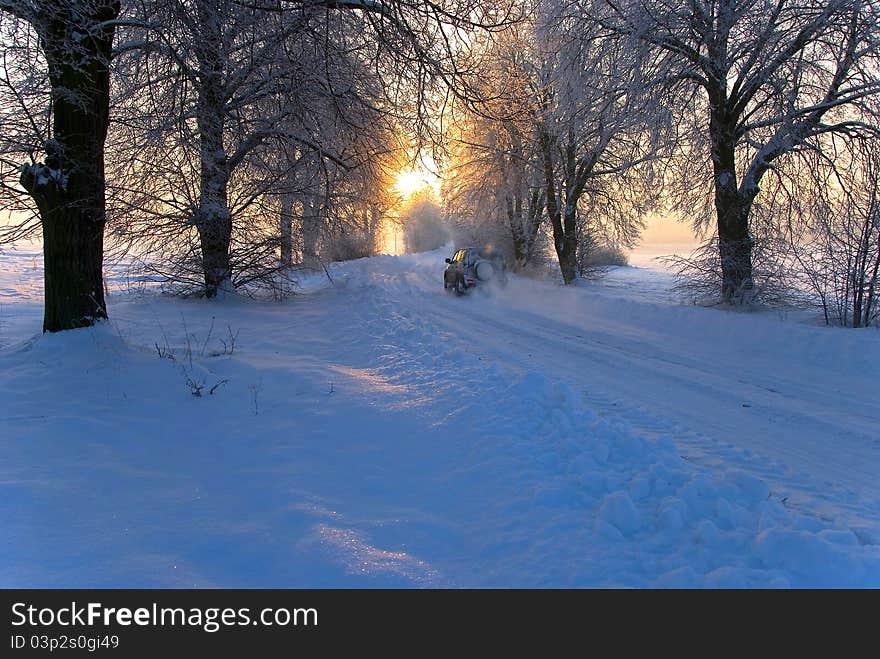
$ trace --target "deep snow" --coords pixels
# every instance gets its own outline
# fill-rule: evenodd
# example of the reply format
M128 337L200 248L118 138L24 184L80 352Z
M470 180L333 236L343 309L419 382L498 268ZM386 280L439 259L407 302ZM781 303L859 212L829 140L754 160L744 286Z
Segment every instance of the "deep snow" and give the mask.
M88 330L40 336L39 254L0 253L0 522L3 528L1 586L283 587L438 586L880 586L880 408L876 388L880 332L831 330L771 314L736 314L679 304L671 295L669 274L647 268L615 268L603 282L571 288L513 277L508 287L456 299L440 286L444 253L376 257L332 266L333 286L321 275L302 281L303 294L283 303L183 300L127 291L111 272L110 322Z

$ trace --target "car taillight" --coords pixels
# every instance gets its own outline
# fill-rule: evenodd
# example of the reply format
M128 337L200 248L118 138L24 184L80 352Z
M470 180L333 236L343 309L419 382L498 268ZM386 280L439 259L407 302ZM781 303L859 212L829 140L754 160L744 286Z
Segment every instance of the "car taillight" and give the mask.
M473 285L474 281L472 280L467 280L467 284L469 285Z

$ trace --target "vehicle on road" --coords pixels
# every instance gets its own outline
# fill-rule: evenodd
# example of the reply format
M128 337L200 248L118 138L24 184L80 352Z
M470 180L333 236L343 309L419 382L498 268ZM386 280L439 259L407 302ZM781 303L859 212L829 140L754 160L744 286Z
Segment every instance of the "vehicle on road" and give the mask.
M467 247L457 249L452 257L445 259L447 266L444 272L444 289L453 291L458 295L463 295L469 289L492 282L504 284L506 280L506 266L502 253L490 247Z

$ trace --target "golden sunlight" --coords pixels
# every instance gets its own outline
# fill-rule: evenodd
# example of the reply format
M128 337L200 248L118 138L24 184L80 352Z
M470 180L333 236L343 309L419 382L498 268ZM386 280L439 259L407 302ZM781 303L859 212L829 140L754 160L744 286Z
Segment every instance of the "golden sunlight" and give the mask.
M405 199L407 199L417 193L431 186L427 173L423 170L407 169L398 173L395 179L395 183L393 189Z
M403 253L405 245L402 228L399 222L389 218L385 218L381 225L378 243L379 252L385 254L398 255Z

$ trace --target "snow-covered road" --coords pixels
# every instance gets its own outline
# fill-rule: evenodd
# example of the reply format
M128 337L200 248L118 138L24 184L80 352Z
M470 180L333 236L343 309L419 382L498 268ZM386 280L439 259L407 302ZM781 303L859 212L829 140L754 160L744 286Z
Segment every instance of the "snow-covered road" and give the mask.
M709 463L739 461L793 496L793 502L808 494L841 505L860 499L880 503L880 393L877 388L880 359L880 337L873 331L857 333L783 322L772 315L745 315L652 301L651 294L663 291L664 274L630 268L614 269L605 281L571 291L517 278L510 286L459 300L436 287L436 266L427 261L415 274L398 274L406 284L392 293L409 314L429 319L432 325L471 352L520 374L536 369L573 387L593 409L627 420L642 436L673 436L685 457Z
M736 314L673 302L667 274L647 269L617 268L603 281L569 289L515 277L507 287L458 298L441 290L442 252L399 257L382 256L331 266L334 286L319 277L303 282L305 293L279 305L231 299L220 303L118 293L110 297L111 324L89 330L39 337L40 304L29 272L39 272L34 259L0 258L0 401L4 441L0 445L0 522L7 533L0 584L39 586L880 586L880 405L875 388L880 332L831 330L771 314ZM189 381L203 384L202 396L192 396Z

